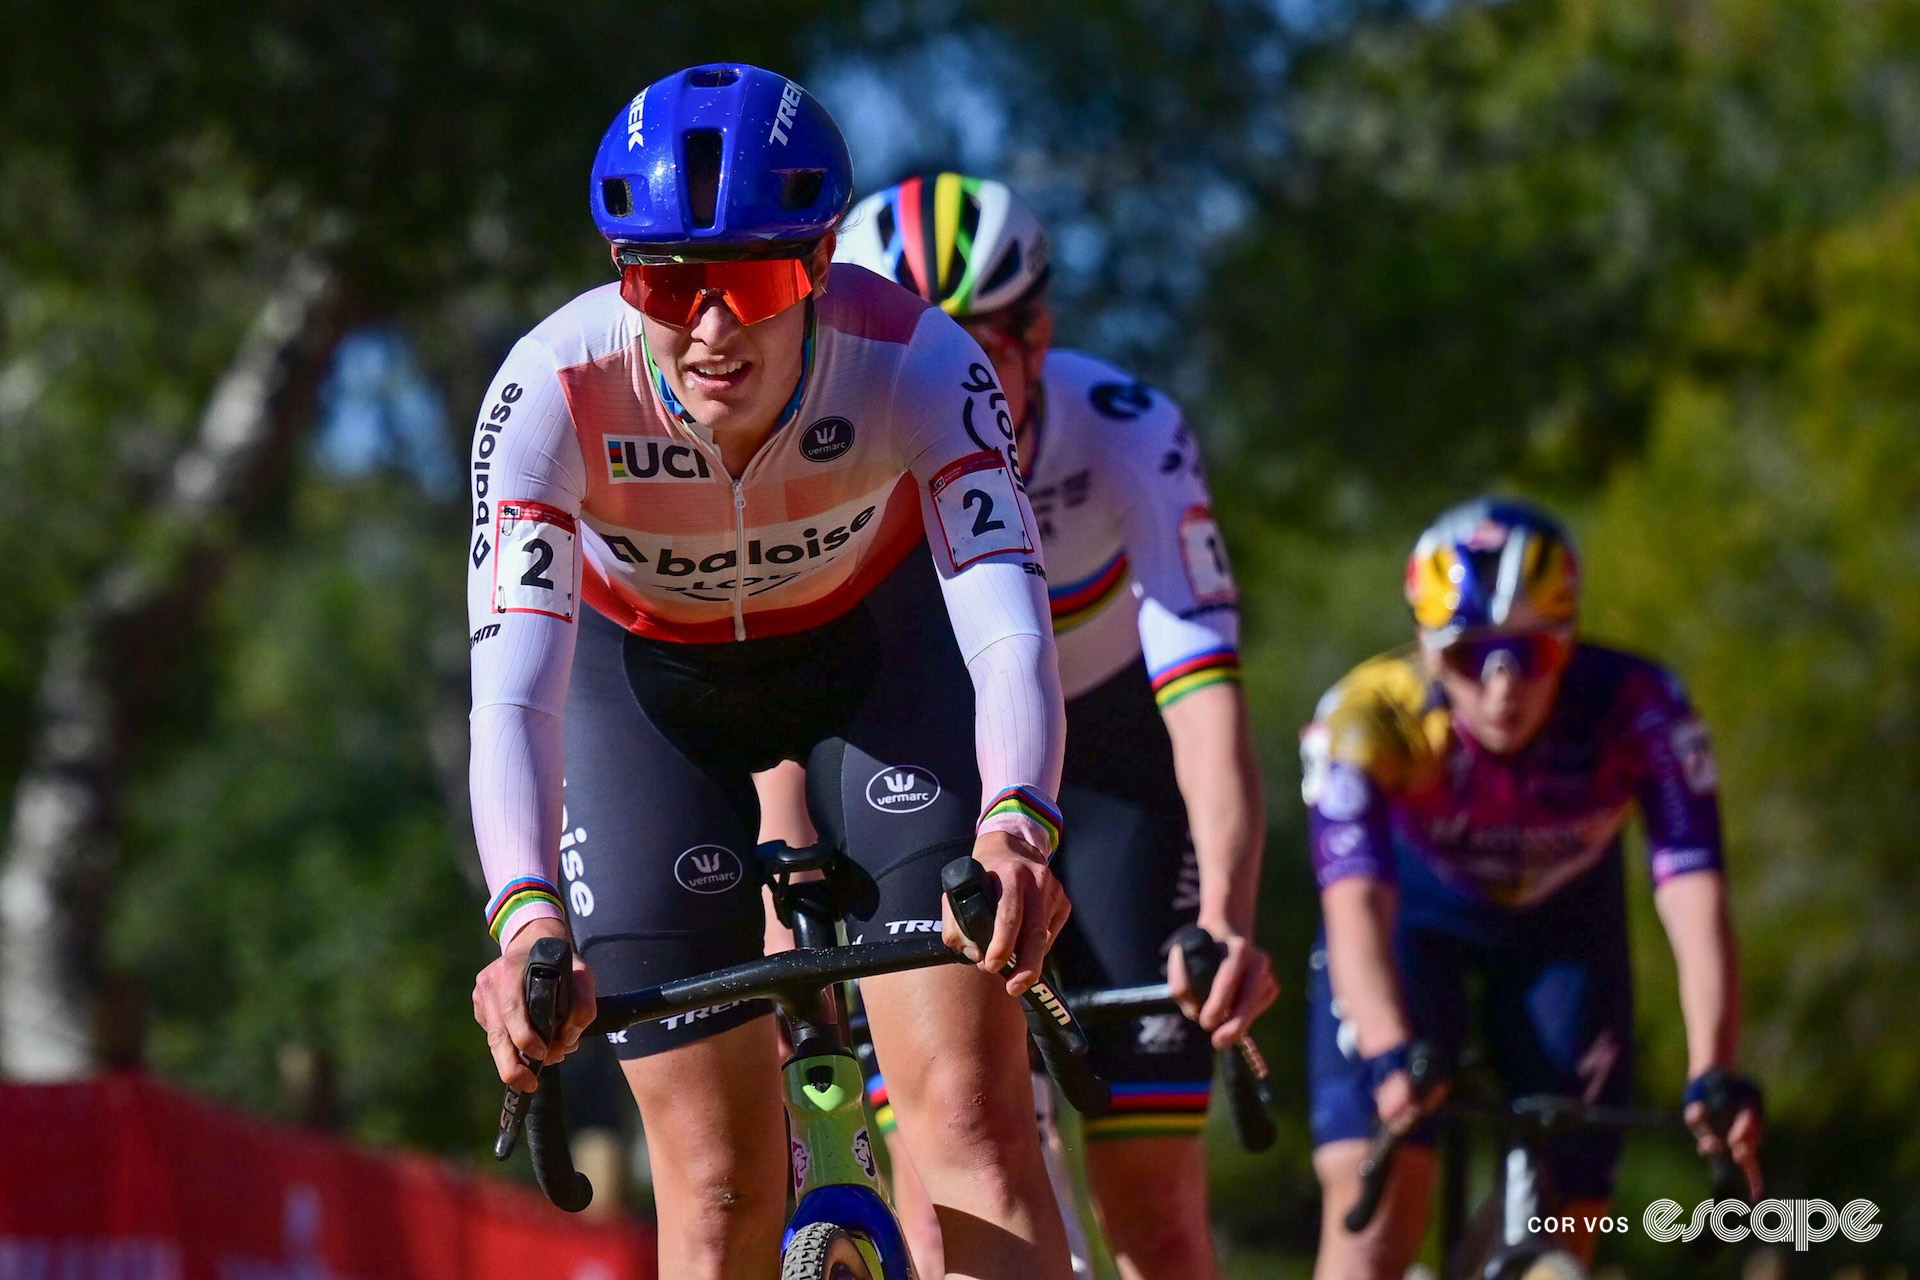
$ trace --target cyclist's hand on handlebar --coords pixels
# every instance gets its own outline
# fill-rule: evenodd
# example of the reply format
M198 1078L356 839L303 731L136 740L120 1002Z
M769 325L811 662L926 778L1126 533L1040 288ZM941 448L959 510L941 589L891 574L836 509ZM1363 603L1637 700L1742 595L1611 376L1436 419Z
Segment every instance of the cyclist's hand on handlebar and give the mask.
M1212 1045L1222 1051L1230 1048L1251 1031L1254 1020L1276 1001L1279 989L1268 954L1250 940L1217 924L1203 926L1226 949L1203 1006L1195 1001L1181 948L1175 947L1168 952L1168 982L1170 991L1185 1015L1210 1033Z
M1373 1093L1376 1113L1383 1124L1395 1134L1404 1135L1444 1101L1448 1082L1444 1079L1430 1081L1423 1091L1416 1086L1406 1063L1413 1046L1403 1045L1365 1060L1369 1076L1374 1080Z
M485 1033L501 1081L523 1093L533 1091L538 1081L522 1057L546 1064L556 1063L578 1046L580 1035L595 1017L595 989L591 972L575 952L570 985L571 1009L564 1029L554 1045L545 1044L533 1030L524 1004L523 983L529 950L543 937L570 938L566 923L551 918L532 921L514 935L505 953L478 973L473 992L474 1017Z
M1683 1115L1686 1124L1695 1137L1698 1153L1709 1158L1723 1154L1729 1155L1746 1179L1752 1199L1757 1200L1764 1194L1759 1154L1764 1127L1763 1106L1758 1090L1749 1080L1730 1073L1721 1073L1727 1083L1727 1096L1733 1107L1731 1120L1722 1120L1724 1132L1719 1128L1707 1103L1695 1096L1702 1081L1699 1077L1690 1084Z
M943 939L948 946L972 959L986 972L997 974L1011 959L1017 963L1016 972L1007 979L1007 990L1017 997L1039 980L1045 957L1071 911L1063 887L1050 871L1046 858L1027 842L1006 832L990 831L978 834L972 855L998 884L999 894L992 940L984 956L966 939L954 918L950 904L942 900Z

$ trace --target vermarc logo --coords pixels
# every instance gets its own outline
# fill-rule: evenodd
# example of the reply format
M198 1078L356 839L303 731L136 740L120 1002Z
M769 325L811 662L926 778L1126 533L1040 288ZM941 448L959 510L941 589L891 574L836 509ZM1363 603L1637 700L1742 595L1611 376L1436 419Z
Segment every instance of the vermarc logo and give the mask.
M937 800L940 793L940 782L930 771L918 766L896 766L883 769L874 775L867 785L866 794L869 805L877 811L890 814L907 814L925 809Z
M740 859L729 849L716 845L698 845L683 852L674 864L675 879L686 889L700 894L718 894L733 888L743 880L744 870Z

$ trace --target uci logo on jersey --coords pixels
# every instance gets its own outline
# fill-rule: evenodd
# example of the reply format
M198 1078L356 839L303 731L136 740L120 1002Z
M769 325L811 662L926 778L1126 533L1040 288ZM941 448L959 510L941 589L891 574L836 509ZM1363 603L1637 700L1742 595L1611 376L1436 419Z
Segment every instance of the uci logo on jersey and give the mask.
M683 852L674 864L675 879L686 889L701 894L718 894L733 888L742 882L744 875L743 865L737 855L725 847L716 845L698 845Z
M808 426L801 436L799 449L803 457L812 462L823 463L842 457L853 446L854 426L847 418L835 416L821 419Z
M871 778L865 791L870 807L882 813L903 814L917 812L930 806L940 795L940 784L936 776L926 769L915 766L901 766L882 769Z
M705 456L690 445L664 442L658 438L607 436L605 440L610 482L617 483L709 479L713 473Z

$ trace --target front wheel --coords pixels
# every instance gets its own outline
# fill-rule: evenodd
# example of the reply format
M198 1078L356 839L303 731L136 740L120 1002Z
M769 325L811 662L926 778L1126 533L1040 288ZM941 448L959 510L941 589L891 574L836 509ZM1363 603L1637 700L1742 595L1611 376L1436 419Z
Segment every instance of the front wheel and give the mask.
M1483 1274L1491 1280L1589 1280L1590 1273L1574 1256L1558 1249L1548 1249L1536 1253L1531 1250L1504 1252L1487 1267Z
M1521 1280L1588 1280L1589 1272L1576 1258L1569 1254L1557 1250L1545 1254L1536 1260L1522 1273Z
M796 1232L783 1258L780 1280L876 1280L852 1235L834 1223L812 1223Z

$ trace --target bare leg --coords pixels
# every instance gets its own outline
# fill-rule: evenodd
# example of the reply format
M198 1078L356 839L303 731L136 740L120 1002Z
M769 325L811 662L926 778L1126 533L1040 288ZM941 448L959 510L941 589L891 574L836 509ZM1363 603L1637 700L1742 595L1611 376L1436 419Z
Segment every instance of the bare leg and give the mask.
M1023 1017L999 981L973 969L939 968L862 980L876 1051L885 1068L900 1139L936 1208L949 1277L988 1280L1017 1276L1025 1280L1070 1280L1071 1272L1061 1220L1041 1155L1033 1117Z
M780 1096L773 1020L770 1016L662 1054L621 1063L640 1109L649 1144L658 1216L660 1273L681 1280L761 1280L777 1271L788 1174L784 1111Z
M1314 1164L1323 1192L1323 1220L1314 1280L1400 1280L1416 1254L1426 1229L1437 1163L1432 1150L1406 1145L1398 1152L1381 1206L1367 1230L1357 1235L1348 1232L1342 1220L1359 1193L1359 1170L1369 1144L1358 1139L1329 1143L1314 1150Z
M946 1274L939 1220L932 1201L895 1133L888 1137L893 1201L917 1274L925 1280L934 1280Z
M1219 1270L1210 1238L1204 1148L1199 1137L1169 1136L1089 1141L1084 1154L1087 1174L1105 1233L1124 1280L1218 1280Z

